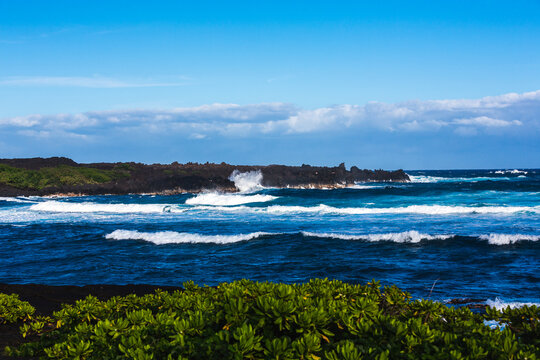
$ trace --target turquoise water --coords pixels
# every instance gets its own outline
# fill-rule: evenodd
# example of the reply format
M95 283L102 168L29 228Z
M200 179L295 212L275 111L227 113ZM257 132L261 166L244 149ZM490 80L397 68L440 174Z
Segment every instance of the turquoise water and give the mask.
M466 171L407 171L414 181L408 183L362 183L352 188L328 190L302 189L265 189L257 185L258 176L252 176L251 192L236 194L205 193L170 196L138 195L61 198L0 198L0 283L79 284L109 283L113 284L142 283L177 285L187 280L209 285L242 278L264 281L302 282L314 277L328 277L354 282L365 282L374 278L385 284L396 284L419 298L445 299L467 297L501 301L540 302L540 170L470 170Z

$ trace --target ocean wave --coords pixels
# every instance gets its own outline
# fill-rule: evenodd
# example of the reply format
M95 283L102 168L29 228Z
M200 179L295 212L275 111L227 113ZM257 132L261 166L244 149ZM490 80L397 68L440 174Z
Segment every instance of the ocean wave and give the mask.
M412 214L435 215L470 214L509 214L529 212L540 213L540 206L481 206L477 207L461 206L426 205L412 205L404 207L377 208L371 207L359 207L339 208L322 204L310 207L302 206L273 205L265 207L234 206L234 201L249 202L271 201L274 197L268 195L252 195L245 198L231 199L226 197L221 199L211 196L207 198L191 198L185 203L196 206L180 208L176 205L170 204L104 204L88 202L76 203L72 202L50 201L35 203L29 209L33 211L64 212L69 213L91 213L95 212L110 213L181 213L191 211L236 212L266 213L275 215L290 214L305 214L366 215L389 214ZM206 205L195 205L198 201L212 203L212 206Z
M524 175L528 174L528 172L523 170L513 169L515 170L498 170L491 173L498 174L524 174Z
M513 244L520 241L540 241L540 235L535 235L513 234L497 234L493 233L488 235L480 235L479 238L483 240L487 240L489 244L498 245L504 245Z
M408 175L412 183L436 183L443 182L441 183L448 182L469 182L490 181L497 181L510 180L510 177L473 177L469 178L465 177L443 177L420 175Z
M512 302L508 302L504 301L499 298L495 298L494 300L488 299L486 302L487 305L491 307L495 308L498 310L502 310L508 307L512 308L519 308L525 306L540 306L540 303L524 302L518 302L514 301Z
M187 233L170 231L154 232L143 232L127 230L116 230L105 236L106 239L119 240L142 240L151 242L157 245L170 244L193 243L203 243L226 244L255 239L265 235L272 235L272 233L256 232L247 234L229 235L206 235L195 233Z
M353 189L372 189L383 188L387 186L386 184L382 185L370 185L360 184L356 184L354 185L348 186L348 188Z
M195 197L186 200L185 204L192 205L206 205L227 206L231 206L244 204L251 203L258 203L271 201L277 199L275 196L259 194L253 195L229 194L209 193L202 193L204 194L199 194Z
M421 233L415 230L395 233L366 234L362 235L344 234L326 233L301 232L305 236L327 238L332 238L344 240L363 240L372 242L385 241L389 241L399 243L417 243L423 240L445 240L453 237L456 235L432 235Z
M521 206L486 206L478 207L456 206L430 205L411 205L406 207L374 208L361 207L357 208L338 208L321 204L313 207L275 205L260 209L252 208L253 209L274 214L299 213L343 214L344 215L367 214L405 214L409 213L414 214L437 215L466 214L510 214L520 212L529 212L540 213L540 206L529 207Z
M21 197L0 197L0 201L10 202L23 203L35 203L35 201L30 200L32 199Z
M175 212L182 212L185 210L179 209L174 205L162 204L103 204L86 202L80 203L75 203L55 201L48 201L35 204L30 207L30 210L37 211L57 212L78 213L152 213Z

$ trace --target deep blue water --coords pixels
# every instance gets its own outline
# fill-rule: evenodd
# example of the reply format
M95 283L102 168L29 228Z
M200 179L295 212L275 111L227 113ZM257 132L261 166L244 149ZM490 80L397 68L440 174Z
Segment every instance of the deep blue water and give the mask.
M409 183L364 183L353 188L329 190L301 189L265 189L258 186L259 177L254 173L238 179L246 193L230 195L215 194L163 196L139 195L62 198L0 198L0 282L13 283L74 284L108 283L113 284L142 283L178 285L187 280L210 285L242 278L290 282L302 282L314 277L326 277L362 283L374 278L385 284L397 284L417 298L427 298L433 285L432 299L466 297L540 303L540 170L508 171L470 170L466 171L407 171L414 179Z

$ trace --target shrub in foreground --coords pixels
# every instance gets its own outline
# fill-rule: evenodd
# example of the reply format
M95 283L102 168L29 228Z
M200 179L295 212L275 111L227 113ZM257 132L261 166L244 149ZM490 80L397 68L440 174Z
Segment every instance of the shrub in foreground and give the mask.
M35 309L28 303L20 300L17 294L13 294L9 295L0 293L0 325L7 323L15 323L22 320L27 320L31 319L31 315L34 313Z
M184 284L185 291L171 293L160 291L140 297L133 295L102 301L90 296L71 305L66 305L52 316L27 320L21 327L22 336L30 335L39 340L24 344L19 349L5 348L8 355L31 356L58 359L325 359L333 360L386 359L535 359L540 357L540 309L534 306L500 311L488 308L485 315L475 314L466 308L451 308L437 302L422 300L411 300L410 295L393 286L382 289L376 281L363 285L354 285L336 281L316 279L305 284L293 285L254 282L245 280L222 284L216 287L199 287L191 282ZM505 326L491 328L484 324L484 320L496 320Z

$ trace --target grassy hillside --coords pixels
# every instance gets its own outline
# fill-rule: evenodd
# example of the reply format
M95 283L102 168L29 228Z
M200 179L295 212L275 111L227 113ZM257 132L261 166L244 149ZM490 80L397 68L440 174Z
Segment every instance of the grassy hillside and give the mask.
M409 295L394 286L381 289L376 281L361 286L328 280L316 279L304 284L292 285L244 280L213 287L200 287L192 283L184 283L185 291L166 292L162 291L140 297L133 295L102 301L90 296L47 317L33 316L33 309L13 296L4 295L4 307L0 306L0 322L19 322L23 336L34 339L18 348L8 347L5 352L10 355L44 357L55 359L262 359L356 360L361 359L537 359L540 354L540 308L534 306L498 311L489 307L484 315L472 313L469 309L448 307L438 302L423 300L411 301ZM485 324L485 320L495 321L499 326L491 327Z
M32 170L14 167L0 163L0 184L5 184L20 189L40 190L49 187L75 186L80 185L105 183L124 178L129 177L130 173L125 169L120 168L111 170L104 170L87 167L76 167L64 165L53 167L45 167L38 170Z

